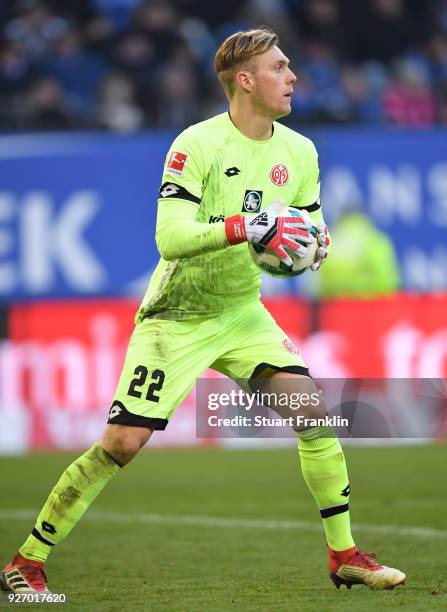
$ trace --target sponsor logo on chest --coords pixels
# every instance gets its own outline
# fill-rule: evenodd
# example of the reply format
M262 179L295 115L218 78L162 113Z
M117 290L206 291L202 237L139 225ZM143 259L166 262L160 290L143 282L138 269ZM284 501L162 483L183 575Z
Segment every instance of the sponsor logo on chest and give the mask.
M246 190L245 193L241 211L249 213L255 213L259 212L261 207L262 201L263 191L257 190Z
M225 220L225 218L223 214L219 214L221 215L210 215L209 219L209 223L213 223L224 222Z

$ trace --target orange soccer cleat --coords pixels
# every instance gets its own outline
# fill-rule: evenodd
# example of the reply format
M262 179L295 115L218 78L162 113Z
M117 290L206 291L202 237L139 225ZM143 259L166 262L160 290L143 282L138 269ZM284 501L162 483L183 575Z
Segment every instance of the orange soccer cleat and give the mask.
M328 548L330 575L331 579L337 588L344 584L349 590L353 584L363 584L372 589L380 590L385 589L391 589L405 582L406 575L399 570L378 564L375 560L376 556L374 553L367 553L360 551L357 547L353 547L344 551L334 551Z
M24 558L20 553L17 553L9 564L3 570L0 574L0 590L18 593L49 593L46 576L43 569L44 564L40 562L35 561Z

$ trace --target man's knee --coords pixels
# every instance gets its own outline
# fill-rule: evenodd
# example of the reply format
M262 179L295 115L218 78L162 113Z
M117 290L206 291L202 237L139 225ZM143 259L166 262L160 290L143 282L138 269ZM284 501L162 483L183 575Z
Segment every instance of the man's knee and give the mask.
M272 397L274 400L270 407L282 416L287 418L300 415L305 419L325 418L327 412L324 400L312 377L300 374L290 373L283 371L278 371L269 378L266 382ZM290 401L284 401L287 396Z
M104 450L116 460L122 466L128 463L135 456L148 440L152 433L152 430L144 428L116 424L107 424L102 437L100 443Z

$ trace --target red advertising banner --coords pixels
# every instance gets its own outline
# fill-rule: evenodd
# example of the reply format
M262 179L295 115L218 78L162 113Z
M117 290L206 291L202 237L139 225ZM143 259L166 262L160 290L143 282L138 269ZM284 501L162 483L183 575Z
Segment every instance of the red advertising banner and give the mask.
M0 340L0 415L2 423L9 423L0 432L0 452L19 452L32 448L84 448L97 438L104 426L124 357L138 303L132 300L79 301L44 302L11 306L7 321L7 337ZM414 296L400 295L392 298L368 301L355 300L336 300L314 305L294 298L276 298L264 301L273 316L299 347L314 376L328 378L346 377L395 378L417 377L447 378L447 295ZM195 395L193 390L178 410L165 432L154 434L154 445L207 444L207 440L197 440L195 434ZM207 377L219 375L208 370Z
M49 448L72 449L85 448L98 438L104 427L124 358L138 303L132 300L89 300L85 301L45 302L13 306L10 310L8 324L8 339L0 343L0 415L12 426L0 433L0 451L17 452L30 449ZM183 402L166 431L154 434L151 445L159 446L208 445L207 439L197 440L195 433L195 389ZM208 376L218 375L209 371Z
M319 318L320 334L331 336L334 351L334 361L345 369L347 377L424 378L447 378L447 296L443 294L436 295L402 295L374 300L335 300L322 304Z
M28 432L28 445L32 448L82 448L95 439L105 423L108 407L112 398L131 330L136 307L134 301L102 301L45 302L13 306L10 311L9 322L9 340L1 346L0 361L0 406L6 406L11 414L25 413L23 430Z

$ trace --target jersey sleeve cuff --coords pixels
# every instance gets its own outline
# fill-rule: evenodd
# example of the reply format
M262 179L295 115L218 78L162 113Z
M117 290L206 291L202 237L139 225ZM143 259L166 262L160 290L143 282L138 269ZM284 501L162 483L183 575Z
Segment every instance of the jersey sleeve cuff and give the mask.
M320 209L321 209L321 203L319 198L318 200L310 204L306 205L292 204L291 207L296 208L299 210L305 210L310 213L310 212L314 212Z
M226 237L229 244L233 245L241 243L247 241L246 235L244 219L243 215L235 215L225 219L225 227Z

